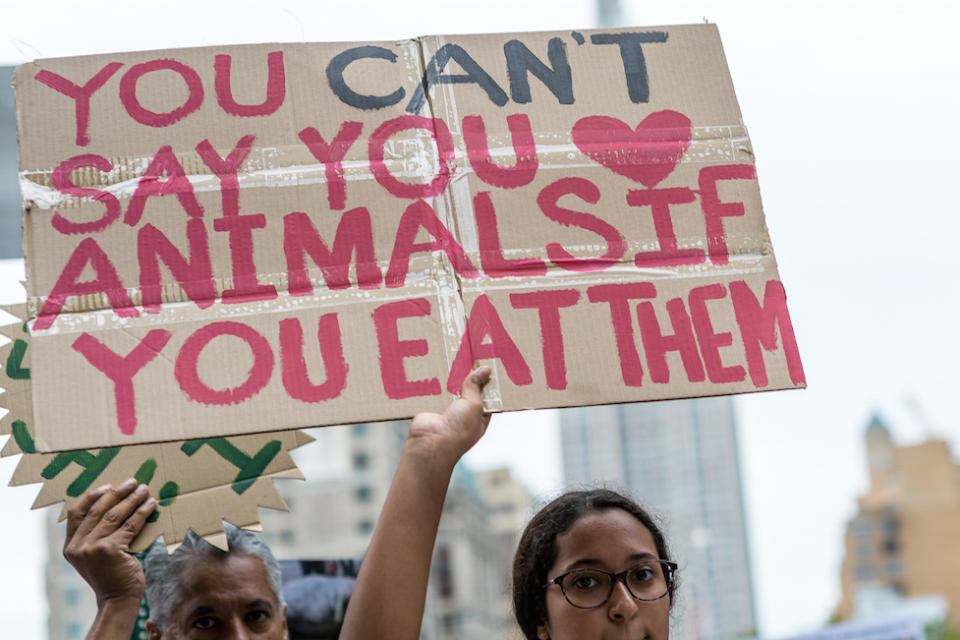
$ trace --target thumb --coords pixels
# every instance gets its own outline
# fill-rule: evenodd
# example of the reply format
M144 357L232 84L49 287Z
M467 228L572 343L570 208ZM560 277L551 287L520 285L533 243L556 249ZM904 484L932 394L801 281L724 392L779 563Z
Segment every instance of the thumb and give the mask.
M461 390L461 397L469 402L482 404L482 389L490 379L492 372L490 366L481 366L470 373L464 381Z

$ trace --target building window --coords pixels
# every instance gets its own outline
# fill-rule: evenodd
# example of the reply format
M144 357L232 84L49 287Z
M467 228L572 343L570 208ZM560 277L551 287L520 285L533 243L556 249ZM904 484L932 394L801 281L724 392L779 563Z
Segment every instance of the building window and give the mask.
M353 459L353 465L354 469L360 470L365 469L369 466L369 458L367 454L362 452L354 454Z
M72 587L66 589L64 594L65 598L65 602L68 607L74 607L78 605L80 600L79 589Z
M79 622L73 621L67 622L66 631L66 637L71 640L83 638L85 630Z
M873 571L872 567L868 566L860 566L856 568L855 574L857 581L861 582L871 580L873 577Z
M899 522L896 517L891 515L886 517L883 522L884 530L889 534L895 533L899 527Z
M365 435L367 431L367 423L359 423L352 426L351 432L352 436L357 437L361 437Z
M452 596L454 592L449 548L445 545L440 545L436 551L436 575L440 598L448 598Z
M370 487L366 486L358 486L355 491L356 500L359 502L369 502L371 497L371 491Z
M864 536L870 533L870 526L868 521L864 520L857 520L854 524L854 533L859 536Z
M444 614L442 618L442 622L444 633L448 635L452 635L456 631L457 623L457 616L454 614Z
M291 546L294 544L295 537L293 529L284 529L280 531L279 536L280 543L284 545Z
M373 529L373 523L370 519L366 519L360 521L357 526L358 531L362 534L366 535L371 533Z

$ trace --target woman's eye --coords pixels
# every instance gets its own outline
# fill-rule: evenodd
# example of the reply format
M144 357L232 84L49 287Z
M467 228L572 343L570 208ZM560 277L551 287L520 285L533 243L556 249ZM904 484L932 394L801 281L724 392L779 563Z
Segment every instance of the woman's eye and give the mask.
M600 585L600 580L596 577L592 575L582 575L575 578L570 584L575 588L581 590L587 590L595 588Z
M656 575L654 571L646 567L640 567L631 571L630 577L631 581L640 582L647 582L653 580Z

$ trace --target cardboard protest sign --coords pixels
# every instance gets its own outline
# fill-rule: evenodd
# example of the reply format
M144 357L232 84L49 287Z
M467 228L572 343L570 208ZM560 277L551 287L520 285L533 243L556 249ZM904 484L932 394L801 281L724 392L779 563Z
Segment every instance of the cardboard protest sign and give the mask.
M243 528L259 528L258 506L288 509L271 482L279 478L304 478L287 452L313 440L307 434L297 431L150 445L137 445L49 454L37 453L32 435L30 338L26 330L24 304L0 309L20 318L16 323L0 326L0 333L10 341L0 347L0 385L4 390L2 400L9 412L0 419L0 434L11 434L0 456L23 454L10 483L16 485L43 482L43 486L32 507L38 508L64 501L63 518L67 509L85 491L108 483L117 485L132 476L149 486L159 505L150 521L131 546L133 551L143 551L160 535L168 546L175 546L185 538L188 528L225 549L223 519Z
M714 25L625 30L427 37L399 42L259 45L128 53L39 61L17 68L16 88L34 374L33 409L37 451L112 446L404 417L444 407L476 360L494 366L485 401L492 411L688 397L805 386L805 380L761 206L754 159Z

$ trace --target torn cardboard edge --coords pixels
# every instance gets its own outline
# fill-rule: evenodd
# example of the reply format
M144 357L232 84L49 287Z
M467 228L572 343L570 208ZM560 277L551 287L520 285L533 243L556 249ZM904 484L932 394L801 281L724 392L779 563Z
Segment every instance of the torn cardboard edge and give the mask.
M189 529L219 548L226 549L226 539L221 522L228 522L244 529L262 529L257 511L261 507L282 510L290 510L274 485L277 479L305 479L288 452L311 442L315 439L301 430L267 435L261 434L230 439L231 444L243 451L246 443L270 437L286 443L275 455L274 469L253 478L251 485L238 495L232 488L236 481L237 468L229 465L193 464L192 469L204 485L176 495L170 504L164 504L161 487L157 521L148 524L130 546L132 552L144 551L158 538L162 537L169 552L175 550L181 543ZM58 521L64 520L71 504L79 497L67 496L68 485L62 473L46 479L44 472L61 454L36 453L30 445L29 420L30 401L29 366L29 336L23 329L25 305L0 305L0 309L12 315L14 320L0 326L0 334L11 341L0 346L0 381L4 390L0 400L8 411L0 420L0 435L9 435L0 456L22 455L10 480L10 486L43 483L31 508L37 509L62 503ZM173 450L184 443L165 443L124 447L97 476L89 480L88 485L118 484L132 475L130 468L142 467L141 461L161 458L154 469L156 479L171 482L174 476L182 485L184 475L177 475L177 471L191 469L180 464L164 470L165 451ZM94 457L103 454L101 450L85 453Z

